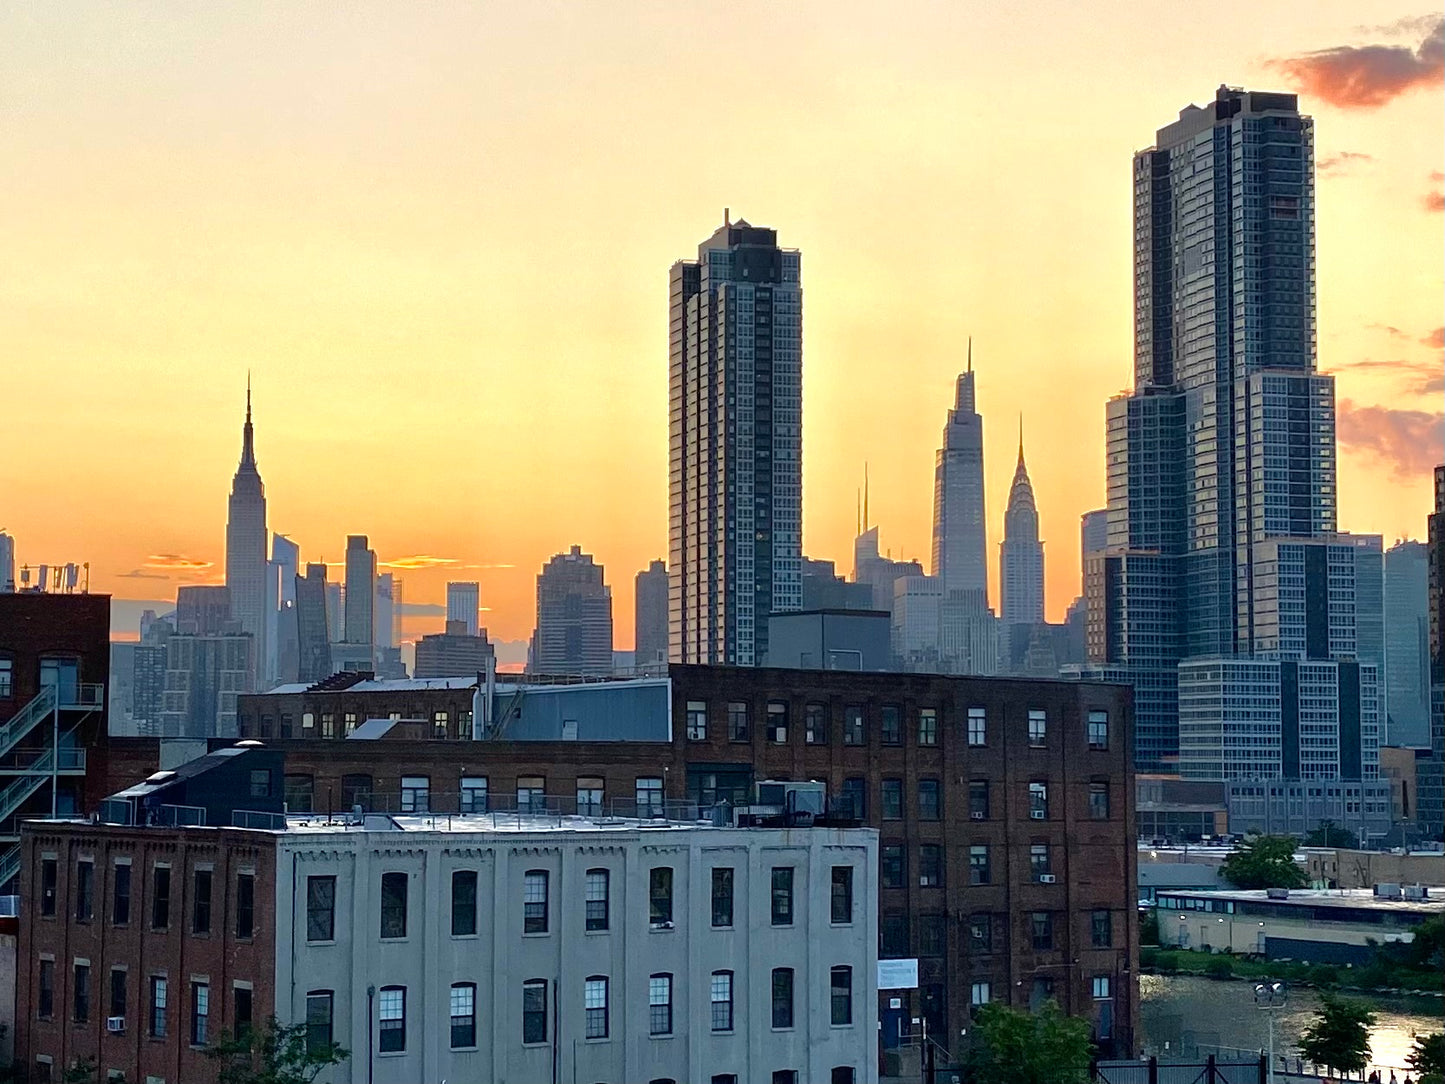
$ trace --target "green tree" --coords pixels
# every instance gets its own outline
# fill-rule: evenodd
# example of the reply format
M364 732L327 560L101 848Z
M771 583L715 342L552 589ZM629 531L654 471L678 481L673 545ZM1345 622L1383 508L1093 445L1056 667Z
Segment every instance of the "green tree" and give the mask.
M1445 1031L1416 1037L1414 1047L1406 1059L1411 1068L1420 1075L1420 1084L1445 1084Z
M95 1084L97 1077L97 1067L94 1058L78 1059L62 1072L61 1077L62 1084Z
M309 1040L307 1025L283 1026L272 1016L260 1027L247 1029L238 1036L226 1035L206 1051L208 1056L222 1063L219 1075L220 1084L311 1084L324 1069L347 1061L350 1052L334 1042L312 1044Z
M1445 968L1445 915L1435 915L1415 927L1414 936L1408 947L1408 962L1410 966L1420 969L1438 971Z
M1093 1047L1088 1021L1064 1016L1051 998L1037 1014L995 1003L983 1006L976 1016L971 1045L966 1058L975 1084L1088 1084Z
M1301 1054L1314 1063L1347 1073L1362 1071L1368 1063L1370 1051L1369 1029L1376 1023L1376 1014L1364 1003L1323 995L1314 1019L1303 1032L1299 1045Z
M1348 830L1338 826L1332 820L1323 820L1314 830L1307 834L1304 841L1306 846L1348 849L1359 849L1359 841L1356 835Z
M1231 884L1241 889L1302 888L1308 883L1305 873L1294 861L1296 842L1292 836L1279 836L1251 833L1238 843L1222 864L1221 873Z

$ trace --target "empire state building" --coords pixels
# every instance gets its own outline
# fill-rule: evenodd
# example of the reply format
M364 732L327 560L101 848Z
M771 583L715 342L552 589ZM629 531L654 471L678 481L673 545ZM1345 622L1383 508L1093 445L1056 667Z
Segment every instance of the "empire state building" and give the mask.
M255 462L249 382L242 448L229 499L226 544L225 582L230 594L232 616L252 638L252 670L258 670L265 655L265 624L264 620L267 534L264 486Z

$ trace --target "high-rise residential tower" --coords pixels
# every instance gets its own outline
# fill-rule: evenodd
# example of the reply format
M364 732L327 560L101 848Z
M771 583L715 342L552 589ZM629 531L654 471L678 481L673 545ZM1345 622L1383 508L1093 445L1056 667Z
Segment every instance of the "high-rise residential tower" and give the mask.
M332 675L331 636L328 599L327 566L323 563L307 563L304 576L295 577L295 602L298 653L298 680L309 683L322 680Z
M12 537L6 533L0 531L0 594L15 591L14 542Z
M766 657L768 614L801 608L802 301L799 251L779 248L775 230L725 220L723 226L699 246L697 260L675 262L670 275L670 532L669 652L673 662L752 665Z
M949 411L936 458L932 544L932 569L945 598L959 592L982 592L981 605L987 607L987 558L983 453L983 420L976 410L970 339L966 371L957 377L955 405Z
M361 668L372 669L376 639L375 618L376 553L369 548L368 537L364 535L348 536L345 558L344 631L343 641L352 647L358 665L362 658L361 644L369 648L368 657L371 661Z
M252 664L265 658L267 545L266 504L263 485L255 460L250 388L248 380L242 450L229 499L226 539L225 584L229 590L233 617L239 622L241 630L252 637Z
M640 671L644 668L665 665L668 660L668 599L669 579L665 561L658 559L651 562L648 569L638 572L635 578L635 641L634 664Z
M295 583L300 570L300 547L293 541L280 533L273 533L271 558L267 570L267 624L266 637L267 655L264 675L267 682L273 684L297 680L297 662L298 654L295 603Z
M1015 635L1013 630L1020 625L1029 628L1044 621L1044 547L1039 538L1039 521L1036 503L1025 461L1021 429L1017 465L1011 485L1000 552L1001 590L1001 619L1007 635Z
M477 636L479 627L480 594L478 582L448 582L446 589L446 622L463 622L463 633L468 636Z
M537 576L537 616L532 645L530 669L538 674L604 676L612 672L612 602L610 588L604 583L604 568L574 544L567 553L554 556Z
M1384 554L1385 662L1385 691L1387 715L1387 743L1394 746L1429 747L1429 620L1428 611L1429 551L1425 543L1407 540L1399 542Z
M1430 757L1419 765L1417 787L1420 821L1425 830L1440 839L1445 832L1445 466L1436 466L1434 473L1434 509L1427 522L1428 568L1428 606L1430 673Z

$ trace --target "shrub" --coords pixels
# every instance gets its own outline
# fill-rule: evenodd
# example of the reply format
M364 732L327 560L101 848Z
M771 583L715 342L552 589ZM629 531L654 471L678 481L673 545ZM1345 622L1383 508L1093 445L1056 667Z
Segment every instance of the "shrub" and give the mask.
M1161 954L1160 949L1156 946L1142 946L1140 950L1140 963L1141 967L1155 967Z
M1233 963L1228 957L1214 957L1207 962L1204 971L1210 977L1216 979L1227 979L1233 976Z
M1320 988L1331 989L1339 985L1339 969L1330 965L1318 965L1310 968L1307 975L1307 981Z

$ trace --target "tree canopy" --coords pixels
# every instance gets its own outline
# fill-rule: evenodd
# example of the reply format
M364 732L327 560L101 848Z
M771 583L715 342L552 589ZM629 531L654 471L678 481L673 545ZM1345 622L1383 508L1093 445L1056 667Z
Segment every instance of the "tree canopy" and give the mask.
M975 1084L1088 1084L1093 1045L1088 1021L1065 1016L1053 1000L1048 1000L1037 1014L996 1003L983 1006L977 1014L967 1059Z
M324 1069L345 1062L349 1057L349 1051L334 1042L315 1040L305 1023L286 1027L271 1016L262 1027L245 1029L239 1036L227 1035L207 1050L207 1056L221 1062L219 1084L311 1084Z
M1317 828L1307 834L1304 841L1306 846L1348 849L1359 849L1359 841L1356 835L1348 830L1337 825L1332 820L1323 820Z
M1437 1032L1427 1035L1417 1036L1412 1051L1407 1057L1407 1062L1415 1072L1421 1074L1421 1084L1445 1084L1445 1032Z
M1305 872L1294 861L1296 842L1293 837L1251 833L1227 856L1221 867L1221 874L1234 886L1241 889L1304 888L1308 882Z
M1347 1073L1362 1071L1367 1065L1370 1052L1369 1029L1376 1023L1376 1014L1365 1003L1324 995L1313 1020L1303 1032L1299 1045L1301 1054L1314 1063Z

